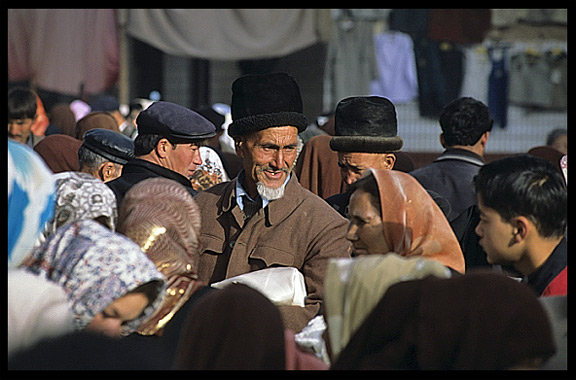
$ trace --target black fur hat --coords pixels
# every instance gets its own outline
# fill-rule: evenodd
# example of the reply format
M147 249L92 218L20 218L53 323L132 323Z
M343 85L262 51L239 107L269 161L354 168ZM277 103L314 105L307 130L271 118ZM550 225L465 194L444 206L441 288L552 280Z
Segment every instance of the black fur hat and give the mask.
M298 128L298 132L304 131L308 125L308 120L302 112L303 108L300 90L294 78L284 73L273 73L269 74L253 74L240 77L232 84L232 98L231 111L233 121L228 128L228 132L231 137L242 135L272 127L276 127L290 125Z
M335 113L335 135L330 140L331 150L348 152L385 153L400 150L403 145L403 139L397 135L397 121L395 107L388 99L376 96L367 96L363 97L351 97L343 99L338 103Z

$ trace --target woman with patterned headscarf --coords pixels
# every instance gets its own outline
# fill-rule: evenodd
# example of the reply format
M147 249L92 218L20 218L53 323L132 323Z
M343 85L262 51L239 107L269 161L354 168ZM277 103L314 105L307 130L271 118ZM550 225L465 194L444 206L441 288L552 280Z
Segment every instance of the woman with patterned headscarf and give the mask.
M44 234L46 237L52 234L59 228L65 224L81 220L92 219L99 222L114 232L116 227L117 213L117 206L115 196L111 189L100 180L86 173L68 171L55 174L52 176L56 181L56 201L54 217L47 225Z
M354 255L395 253L407 257L417 256L438 261L456 272L465 273L465 261L459 243L442 211L422 186L409 174L397 171L368 169L362 179L353 184L354 188L349 205L350 222L346 238L353 243Z
M131 333L139 327L163 301L164 277L134 242L124 236L113 232L93 220L83 220L62 226L41 245L33 250L29 257L23 262L22 267L28 271L59 285L64 289L69 301L77 330L93 331L112 336L119 336Z

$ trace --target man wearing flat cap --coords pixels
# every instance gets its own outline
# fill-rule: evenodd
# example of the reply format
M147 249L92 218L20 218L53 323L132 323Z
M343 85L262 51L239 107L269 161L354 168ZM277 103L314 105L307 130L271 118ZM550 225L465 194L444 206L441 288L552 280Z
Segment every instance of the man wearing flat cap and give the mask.
M115 131L101 128L95 128L87 131L84 135L82 144L78 151L78 158L80 171L90 174L104 182L108 182L117 178L121 175L123 167L126 163L134 157L134 142L128 137Z
M233 83L231 108L233 121L228 130L235 141L236 151L243 161L243 168L234 180L216 185L198 194L195 198L200 208L202 220L200 243L199 279L211 283L269 267L294 267L303 275L307 293L305 307L289 305L279 306L286 327L294 331L299 331L314 317L319 313L323 296L323 284L325 268L330 258L349 257L349 244L345 238L348 223L323 200L300 185L295 175L292 171L297 154L298 133L307 128L308 122L302 111L302 102L298 85L292 77L283 73L242 76Z
M157 101L140 113L136 120L138 135L134 141L134 152L135 158L125 163L121 177L106 183L116 195L119 205L125 193L135 184L145 179L155 177L163 177L174 180L183 185L193 195L198 194L193 188L188 177L202 161L199 148L206 140L216 134L216 128L212 123L194 111L173 103L162 101Z

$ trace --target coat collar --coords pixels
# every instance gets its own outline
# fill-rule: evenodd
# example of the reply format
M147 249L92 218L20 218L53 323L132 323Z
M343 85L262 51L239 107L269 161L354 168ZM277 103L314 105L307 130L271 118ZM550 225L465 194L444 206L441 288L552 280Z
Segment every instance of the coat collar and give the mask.
M442 153L435 161L452 160L458 160L468 162L474 164L478 166L484 166L484 161L482 157L475 153L464 149L453 148L449 148Z

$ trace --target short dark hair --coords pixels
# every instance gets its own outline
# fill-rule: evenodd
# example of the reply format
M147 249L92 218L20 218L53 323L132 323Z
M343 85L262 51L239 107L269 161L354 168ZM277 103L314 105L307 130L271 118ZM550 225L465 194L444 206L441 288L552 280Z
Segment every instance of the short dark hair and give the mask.
M462 97L454 100L445 106L439 118L439 122L443 133L444 141L447 146L462 145L474 145L486 131L491 131L493 124L493 120L490 115L488 107L483 103L471 97Z
M525 154L523 154L494 161L483 166L474 179L476 191L485 206L495 210L506 222L517 216L523 216L529 218L535 225L540 235L545 238L562 236L565 232L567 224L567 187L563 178L554 165L543 159Z
M154 134L138 134L134 141L134 154L136 157L145 155L150 153L156 146L161 139L164 138L163 136Z
M37 102L36 95L33 90L23 87L14 87L8 91L8 120L26 119L27 118L34 119L37 111Z
M156 147L158 143L161 139L166 138L171 144L175 148L177 144L182 144L186 143L201 146L206 144L206 139L200 139L194 140L186 139L186 140L154 134L138 134L134 140L134 154L136 157L145 155L150 153Z

